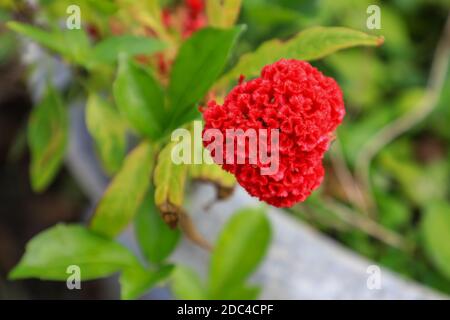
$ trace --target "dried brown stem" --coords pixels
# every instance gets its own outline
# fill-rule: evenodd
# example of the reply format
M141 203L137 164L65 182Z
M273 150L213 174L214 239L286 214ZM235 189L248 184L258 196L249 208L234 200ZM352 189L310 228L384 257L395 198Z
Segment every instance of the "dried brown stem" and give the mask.
M363 213L368 213L368 206L367 201L371 201L369 199L365 198L357 182L354 178L351 172L346 163L342 150L342 146L338 138L337 138L334 143L333 147L330 151L330 158L336 175L344 191L348 201L357 207Z
M373 220L354 211L329 197L323 197L323 204L338 217L344 222L391 246L408 251L413 247L400 235L392 231L385 228Z
M212 246L200 233L188 214L184 212L181 212L179 216L179 224L182 231L187 238L194 243L204 249L208 251L212 251Z

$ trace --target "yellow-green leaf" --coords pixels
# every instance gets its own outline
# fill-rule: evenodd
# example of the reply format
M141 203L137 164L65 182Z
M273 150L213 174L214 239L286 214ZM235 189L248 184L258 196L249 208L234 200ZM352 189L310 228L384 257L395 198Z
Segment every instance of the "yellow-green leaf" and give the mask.
M266 216L264 211L260 209L243 209L238 212L228 221L220 235L211 257L211 265L209 279L209 286L211 298L216 299L225 296L229 296L229 293L243 287L244 282L255 269L262 260L267 251L271 235L270 223Z
M156 140L161 137L163 129L165 112L164 107L164 95L161 87L149 72L138 65L122 54L119 60L119 66L117 76L113 86L113 91L116 104L120 112L125 118L133 129L140 134L151 139Z
M137 264L132 267L130 267L124 270L119 280L121 287L121 299L126 300L136 299L138 298L152 288L162 282L169 277L173 269L173 265L166 265L162 266L155 270L153 269L147 269Z
M43 30L34 26L13 21L7 23L8 28L14 31L33 40L46 47L59 53L66 52L63 41L61 33L59 33Z
M170 103L171 123L168 129L172 130L193 119L197 115L195 106L207 93L224 68L235 42L240 34L244 29L243 25L227 29L209 28L204 28L196 32L187 40L181 46L172 68L170 78L170 82L167 91ZM192 81L192 77L195 77L195 81Z
M92 51L92 58L94 62L99 64L112 63L116 62L120 54L124 53L132 57L141 54L149 55L156 52L164 50L164 43L156 39L142 36L126 35L122 35L120 36L115 36L109 37L97 44L95 46Z
M80 225L68 225L60 224L38 234L27 244L25 253L17 266L13 269L9 275L9 279L38 278L48 280L60 280L65 281L70 274L67 271L69 266L77 265L80 269L80 275L82 280L87 280L105 277L129 267L139 264L137 258L125 247L111 239L107 239L91 231Z
M277 39L270 40L264 43L254 52L243 55L237 64L217 82L216 86L221 87L226 86L230 81L238 79L241 74L247 77L253 77L259 75L264 66L275 62L282 58L305 60L309 61L319 59L336 51L347 48L357 46L374 46L382 44L383 38L369 35L359 31L341 27L313 27L298 34L291 39L284 42Z
M199 276L195 271L188 267L180 265L178 265L175 269L172 274L171 281L171 289L173 293L177 299L186 300L203 300L207 298L206 293L207 295L206 289Z
M60 54L71 61L89 67L91 63L89 53L90 55L90 46L89 39L84 29L62 30L56 29L48 31L30 25L12 21L7 24L10 29L37 42L41 45Z
M206 4L206 8L208 20L209 25L216 27L222 27L226 28L234 25L239 15L242 2L242 0L207 0Z
M180 238L180 230L171 230L164 222L154 202L154 189L150 187L138 212L135 218L134 225L135 234L141 250L144 256L149 262L156 263L160 263L166 259L172 252L175 248Z
M99 203L91 223L91 229L101 234L112 237L117 236L132 220L142 202L149 185L154 164L154 154L152 148L148 142L143 142L133 150L127 157L122 168L113 179Z
M172 149L175 143L170 143L164 147L159 154L154 174L155 196L155 203L163 215L164 222L173 227L177 224L180 211L184 198L184 190L187 173L187 166L183 164L175 164L172 160Z
M450 279L450 205L444 201L435 201L427 206L421 226L426 252L433 263L441 273Z
M61 166L67 142L68 132L68 118L67 111L56 91L49 86L42 102L33 109L28 125L28 141L31 153L31 162L30 171L32 188L37 192L43 191L52 181Z
M117 172L120 168L126 153L126 127L119 114L106 100L93 93L89 97L86 109L86 122L88 130L93 138L104 168L110 174Z

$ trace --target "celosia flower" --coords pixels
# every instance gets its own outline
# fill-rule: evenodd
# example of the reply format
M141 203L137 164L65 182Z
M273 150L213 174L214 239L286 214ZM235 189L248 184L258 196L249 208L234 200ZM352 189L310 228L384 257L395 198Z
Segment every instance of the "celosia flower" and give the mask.
M306 199L321 183L324 176L323 157L333 138L333 132L342 121L345 113L342 92L335 80L326 76L306 62L292 59L282 59L275 63L264 67L260 77L246 82L240 82L226 97L223 106L211 100L203 113L205 125L204 130L217 129L225 136L227 129L256 129L279 129L279 166L276 173L268 175L261 175L262 163L228 164L220 161L223 168L236 176L238 182L249 194L277 207L289 207ZM209 142L204 141L204 146L208 146ZM225 140L223 150L227 148Z

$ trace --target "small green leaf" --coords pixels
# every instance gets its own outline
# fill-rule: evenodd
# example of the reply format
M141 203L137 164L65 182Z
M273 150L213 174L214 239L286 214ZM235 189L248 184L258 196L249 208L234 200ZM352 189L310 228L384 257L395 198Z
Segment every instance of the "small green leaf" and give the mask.
M170 143L163 148L158 157L158 158L154 173L155 197L155 203L156 205L163 215L163 218L166 223L172 227L175 227L177 223L184 198L184 191L187 173L187 166L183 164L175 164L172 160L172 149L175 143Z
M28 141L31 153L31 162L30 171L32 188L37 192L43 191L52 181L61 166L66 147L68 134L68 117L66 108L63 105L61 99L55 90L49 86L45 95L40 104L33 109L28 125Z
M210 280L210 292L211 298L219 298L227 295L238 287L242 288L244 282L247 278L256 268L266 253L271 236L270 223L262 209L245 209L239 211L228 221L220 235L211 257Z
M60 280L65 281L68 277L67 268L72 265L78 266L80 269L81 280L87 280L105 277L137 263L135 256L126 248L112 240L106 239L79 225L69 225L59 224L37 235L27 244L26 251L18 265L13 269L9 275L10 279L38 278L45 280Z
M74 62L87 67L90 65L90 45L88 37L83 29L65 30L58 30L46 31L31 25L24 24L17 22L10 22L6 25L12 30L27 37L52 50L62 55L66 58Z
M156 140L161 137L164 124L164 97L162 89L153 77L145 70L131 61L123 55L121 55L117 77L113 86L114 97L119 110L128 121L132 127L140 134L153 140Z
M118 9L118 5L115 3L109 0L85 0L88 5L93 9L96 11L94 12L98 14L98 13L110 15L114 14Z
M163 266L156 270L152 269L146 269L138 265L135 265L124 270L119 280L121 287L121 299L128 300L139 298L153 287L160 283L169 277L173 269L173 265L167 265Z
M168 257L175 248L180 238L180 234L179 230L172 230L164 223L154 202L154 190L151 188L144 199L143 203L139 209L135 219L135 233L142 252L148 261L155 263L160 263Z
M450 280L450 205L444 201L435 201L427 206L421 225L425 248L426 252L438 270Z
M225 28L233 26L239 16L242 0L211 0L206 2L206 8L208 20L209 25L216 27L221 27Z
M191 139L183 138L177 145L173 152L181 154L181 153L191 153L190 158L194 159L194 163L188 166L189 174L192 179L212 183L216 188L218 192L218 199L224 200L231 195L236 184L236 180L234 176L221 168L220 166L214 163L209 151L204 148L203 146L196 143L196 139L201 139L201 133L199 137L197 133L198 132L202 133L203 127L200 122L195 121L188 126L191 135ZM199 163L198 159L203 159L202 163ZM177 146L183 147L180 150ZM200 125L197 129L198 123Z
M175 123L170 128L177 127L182 124L177 121L179 116L187 113L188 108L194 108L194 104L204 97L225 66L233 46L237 38L244 28L240 26L225 30L210 28L204 28L192 35L181 47L172 69L169 87L168 89L172 118ZM187 121L190 119L185 119L182 121Z
M342 27L314 27L301 32L291 39L285 42L276 39L270 40L264 43L254 52L243 55L235 66L218 81L217 86L220 87L226 86L230 81L237 80L242 74L249 78L259 75L264 66L275 62L282 58L289 59L296 59L309 61L319 59L339 50L356 46L372 46L379 45L383 42L383 38L372 36L362 32Z
M133 150L127 157L122 168L114 178L108 187L98 205L91 223L92 230L104 235L111 237L117 236L133 219L148 189L154 164L154 153L150 144L146 142L143 142Z
M119 171L126 153L126 127L117 111L105 100L95 94L90 94L87 104L86 111L86 119L87 127L95 142L96 146L104 167L109 174Z
M188 267L182 266L177 266L172 274L171 280L171 290L174 295L177 299L186 300L202 300L206 299L206 290L201 280L196 272Z
M129 56L133 56L142 54L146 54L148 55L160 51L165 47L164 43L156 39L147 37L130 35L124 35L118 36L109 37L99 43L93 48L92 57L97 63L113 63L117 61L120 54L123 53Z
M70 60L89 69L91 62L91 49L89 39L84 29L74 29L72 30L65 30L61 32L61 36L64 47L64 51L59 52Z
M261 291L261 287L257 286L248 286L245 284L241 284L237 286L232 288L231 288L226 291L220 293L218 294L220 295L215 298L222 300L255 300L259 295Z
M64 44L61 37L61 34L56 32L46 31L31 25L21 23L13 21L7 23L8 28L35 41L44 46L50 49L60 53L66 52L66 48L64 48Z

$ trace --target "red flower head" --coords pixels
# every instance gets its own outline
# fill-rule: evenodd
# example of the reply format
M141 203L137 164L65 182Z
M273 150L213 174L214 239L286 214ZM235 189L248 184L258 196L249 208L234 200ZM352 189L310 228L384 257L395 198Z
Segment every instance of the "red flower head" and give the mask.
M183 22L183 37L186 38L196 31L206 26L207 22L206 16L204 12L204 4L203 0L185 0L185 5L187 9L186 15Z
M333 132L342 121L345 113L342 92L334 79L325 76L307 62L291 59L282 59L275 63L264 67L260 77L240 84L233 88L226 98L222 106L211 100L203 114L205 124L204 131L204 143L206 148L212 141L205 136L206 129L217 129L226 137L227 129L244 130L253 129L258 132L265 128L268 133L268 154L274 152L271 146L271 129L278 130L278 167L276 172L269 174L263 174L261 169L268 166L259 159L256 163L240 162L227 163L224 150L223 160L218 161L225 170L235 175L239 184L245 188L251 195L276 207L289 207L298 202L303 201L321 184L324 174L322 159L333 138ZM239 151L236 141L223 140L223 150L227 149L232 142L235 147L234 157L243 156L249 160L249 142L244 150ZM212 156L216 156L213 149Z
M204 1L202 0L185 0L185 3L192 13L199 14L203 13L204 9Z

